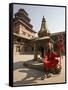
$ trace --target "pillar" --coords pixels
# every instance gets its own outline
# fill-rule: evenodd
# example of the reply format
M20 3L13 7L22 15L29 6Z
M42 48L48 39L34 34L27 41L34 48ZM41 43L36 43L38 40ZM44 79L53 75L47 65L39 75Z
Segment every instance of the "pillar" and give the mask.
M38 54L38 50L37 45L38 44L34 43L34 58L35 62L38 58L37 59Z

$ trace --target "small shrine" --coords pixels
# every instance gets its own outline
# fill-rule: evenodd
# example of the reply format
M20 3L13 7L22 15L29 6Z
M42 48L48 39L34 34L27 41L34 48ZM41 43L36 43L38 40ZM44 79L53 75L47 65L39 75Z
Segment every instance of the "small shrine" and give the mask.
M35 60L39 59L37 58L38 54L39 51L43 53L47 51L48 48L47 47L49 41L53 41L50 39L50 33L48 31L47 27L47 23L44 17L44 15L42 19L40 31L38 33L38 37L34 39L34 60Z

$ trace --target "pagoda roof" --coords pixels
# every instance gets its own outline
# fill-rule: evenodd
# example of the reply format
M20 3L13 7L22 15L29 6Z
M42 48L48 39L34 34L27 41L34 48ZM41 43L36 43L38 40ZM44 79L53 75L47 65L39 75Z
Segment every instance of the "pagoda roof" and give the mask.
M29 28L30 31L35 33L37 32L33 30L29 25L31 25L33 27L31 24L28 25L24 23L25 22L19 19L17 21L17 18L14 22L14 23L18 23L19 22L24 25L28 28Z
M20 8L19 11L21 13L23 13L28 16L28 14L24 9Z

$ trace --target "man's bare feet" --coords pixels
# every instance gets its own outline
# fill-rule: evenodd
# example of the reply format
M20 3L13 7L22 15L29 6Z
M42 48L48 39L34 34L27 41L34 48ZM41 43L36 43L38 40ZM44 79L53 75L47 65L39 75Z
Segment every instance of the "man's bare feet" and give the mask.
M51 74L47 74L46 77L49 78L51 77Z

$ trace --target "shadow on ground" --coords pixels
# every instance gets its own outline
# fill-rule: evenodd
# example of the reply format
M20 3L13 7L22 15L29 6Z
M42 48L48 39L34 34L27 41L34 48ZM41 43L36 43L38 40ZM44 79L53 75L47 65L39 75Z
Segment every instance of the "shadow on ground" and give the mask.
M42 78L40 77L44 74L41 72L36 70L28 69L29 70L23 69L24 70L19 70L19 72L28 74L20 81L18 81L14 82L14 86L21 85L25 85L36 84L38 83L34 80L37 80L38 78L38 80Z
M25 61L21 60L23 61L18 60L20 61L18 62L13 63L13 70L24 68L23 64L26 62L28 63L32 63L33 62L33 58L32 60Z
M36 80L39 79L37 80L41 79L41 77L43 74L43 72L36 70L27 68L26 69L23 65L24 62L23 61L19 62L14 63L14 70L19 69L23 69L18 71L18 72L22 73L24 75L25 72L26 74L27 75L23 77L22 75L22 80L14 82L14 84L13 82L14 86L22 85L26 85L37 84Z
M23 65L23 61L19 61L21 62L15 62L13 65L13 70L19 69L25 67Z

